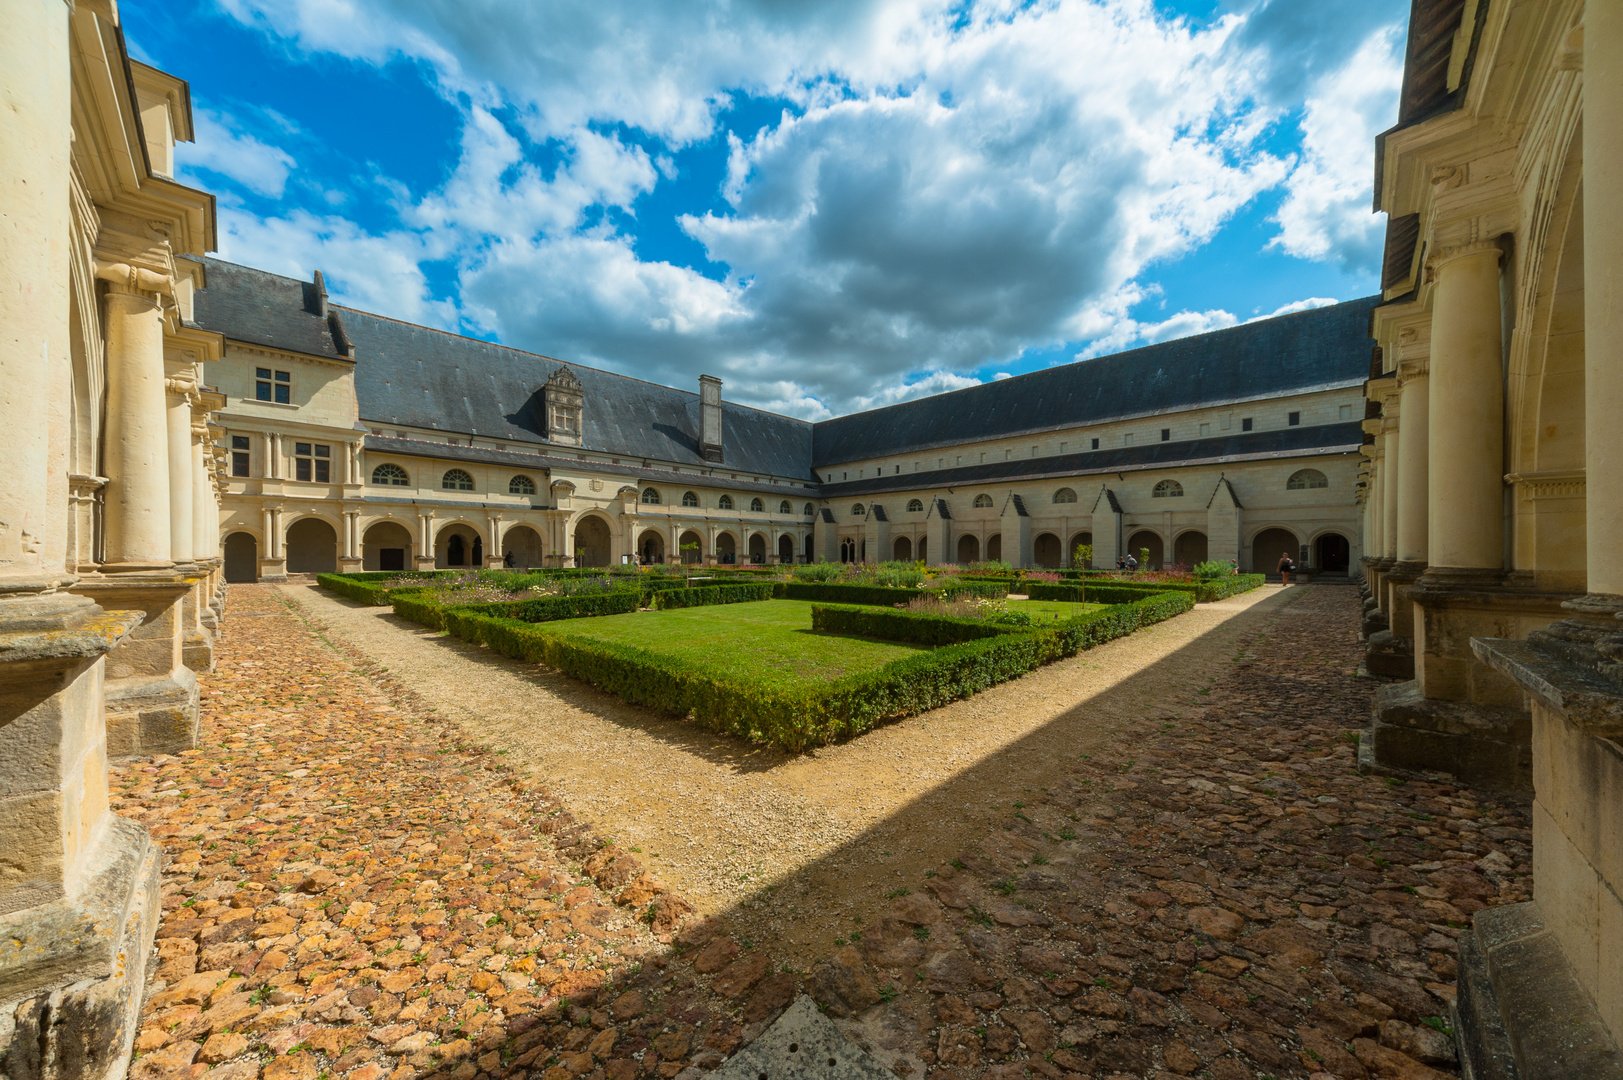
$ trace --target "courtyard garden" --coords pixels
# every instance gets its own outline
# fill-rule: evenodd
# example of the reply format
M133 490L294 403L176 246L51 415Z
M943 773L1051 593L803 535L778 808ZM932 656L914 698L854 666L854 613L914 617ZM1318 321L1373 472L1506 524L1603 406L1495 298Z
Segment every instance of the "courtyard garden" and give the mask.
M320 580L327 589L363 602L388 602L397 615L514 659L546 666L642 705L718 731L797 752L850 738L883 722L928 711L1188 610L1197 600L1195 589L1136 588L1090 602L1087 585L990 573L951 573L903 564L854 568L824 565L728 574L560 571L518 575L492 571L447 575L331 575Z

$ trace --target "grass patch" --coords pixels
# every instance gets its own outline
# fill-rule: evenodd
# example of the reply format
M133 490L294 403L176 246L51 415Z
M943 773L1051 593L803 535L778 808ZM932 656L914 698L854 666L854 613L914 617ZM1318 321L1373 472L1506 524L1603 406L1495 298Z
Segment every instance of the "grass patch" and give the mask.
M905 644L813 632L810 601L776 600L610 616L601 618L548 624L543 631L549 635L628 646L690 664L718 678L756 682L771 689L796 690L872 670L922 650Z

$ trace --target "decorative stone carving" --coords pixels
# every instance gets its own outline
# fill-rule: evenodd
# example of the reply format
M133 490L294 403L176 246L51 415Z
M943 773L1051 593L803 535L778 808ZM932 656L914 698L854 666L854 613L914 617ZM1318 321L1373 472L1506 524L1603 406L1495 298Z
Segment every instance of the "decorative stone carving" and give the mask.
M582 446L584 393L581 382L567 366L560 366L551 376L545 386L546 436L551 442L572 446Z

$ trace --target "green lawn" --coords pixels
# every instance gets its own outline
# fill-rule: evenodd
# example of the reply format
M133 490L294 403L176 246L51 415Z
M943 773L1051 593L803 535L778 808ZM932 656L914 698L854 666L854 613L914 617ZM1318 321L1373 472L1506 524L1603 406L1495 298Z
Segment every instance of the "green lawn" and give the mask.
M811 601L773 600L540 623L536 626L547 634L623 644L698 664L720 676L752 681L780 690L819 684L851 674L873 670L920 650L918 646L813 632L811 628ZM1105 606L1047 601L1010 601L1009 609L1029 612L1037 624L1068 618Z
M820 684L850 674L873 670L920 650L917 646L816 633L811 630L811 602L784 600L767 601L607 616L536 624L538 629L557 636L605 641L635 647L704 666L718 676L756 682L768 688L787 689Z

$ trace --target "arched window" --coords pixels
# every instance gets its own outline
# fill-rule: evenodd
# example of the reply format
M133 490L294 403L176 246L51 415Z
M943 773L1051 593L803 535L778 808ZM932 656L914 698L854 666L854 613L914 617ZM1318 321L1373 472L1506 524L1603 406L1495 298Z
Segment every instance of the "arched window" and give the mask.
M1056 491L1051 501L1056 504L1069 503L1075 503L1077 500L1076 492L1070 488L1061 488Z
M814 504L808 502L804 505L802 513L806 517L814 517L816 512Z
M1166 479L1157 483L1152 491L1152 497L1182 497L1184 493L1180 483L1171 479Z
M1302 469L1292 474L1287 481L1287 490L1323 489L1329 487L1327 477L1321 472L1315 469Z
M764 512L764 501L758 497L751 500L749 508L751 512Z
M719 508L723 510L730 510L734 509L734 501L730 496L725 494L720 497L718 504Z
M991 508L994 504L993 498L988 494L984 494L977 495L973 501L973 508Z
M866 514L866 509L863 504L858 503L853 505L851 512L853 516L862 516Z
M536 485L530 477L522 475L515 475L509 480L509 494L528 496L533 496L536 492Z
M916 498L909 501L906 508L908 512L922 512L925 508L922 500Z
M372 481L373 485L390 486L409 486L409 477L407 473L401 466L391 463L385 463L376 467L372 473Z
M661 496L657 489L650 487L643 490L641 494L641 502L644 504L657 505L661 503Z
M792 507L788 500L781 500L778 512L781 515L787 515L792 513Z
M442 476L442 489L451 490L470 491L474 490L474 483L470 474L460 469L450 469Z
M698 507L700 504L698 496L693 491L688 491L683 494L682 499L682 505L685 507Z

